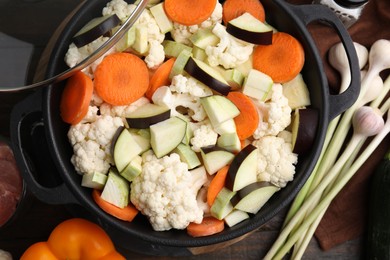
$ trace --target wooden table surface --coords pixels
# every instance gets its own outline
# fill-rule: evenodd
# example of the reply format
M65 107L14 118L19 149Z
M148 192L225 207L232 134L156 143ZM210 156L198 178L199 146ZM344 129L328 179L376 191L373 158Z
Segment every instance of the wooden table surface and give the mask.
M65 18L80 2L79 0L0 0L0 7L1 12L0 21L0 32L19 40L33 45L34 51L30 63L30 68L27 72L27 80L31 80L33 74L38 73L35 68L44 48L58 26ZM31 196L29 206L25 212L14 221L7 228L0 230L0 249L9 251L17 260L27 247L35 242L46 240L52 229L62 221L73 216L66 206L55 206L45 204ZM267 224L232 246L209 253L190 257L180 257L177 259L260 259L264 256L278 234L285 212L281 212ZM303 259L359 259L361 255L363 246L362 238L347 242L324 253L320 248L315 239L312 239ZM0 93L0 135L9 137L10 112L15 104L31 94L31 90L17 93ZM133 253L129 253L126 258L133 259L154 259L157 257ZM11 77L13 75L1 75L5 68L9 69L9 63L0 59L0 75ZM0 45L0 51L4 51L8 47ZM18 67L14 67L15 75L20 72ZM161 257L158 259L167 259L170 257Z

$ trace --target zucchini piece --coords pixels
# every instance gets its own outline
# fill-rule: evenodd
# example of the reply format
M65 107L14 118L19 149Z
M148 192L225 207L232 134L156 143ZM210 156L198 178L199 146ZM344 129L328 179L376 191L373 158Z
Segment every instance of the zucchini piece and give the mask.
M163 5L163 3L160 3L150 7L150 11L153 16L155 19L160 29L161 33L165 34L173 29L173 25L172 21L168 18L165 12Z
M192 49L192 47L190 47L184 44L170 40L164 40L162 43L162 44L164 48L165 56L169 58L173 57L177 58L183 50L186 50L186 53L191 53ZM184 68L184 65L183 66Z
M94 172L92 173L84 174L82 178L81 186L95 189L102 190L107 180L107 175L99 172Z

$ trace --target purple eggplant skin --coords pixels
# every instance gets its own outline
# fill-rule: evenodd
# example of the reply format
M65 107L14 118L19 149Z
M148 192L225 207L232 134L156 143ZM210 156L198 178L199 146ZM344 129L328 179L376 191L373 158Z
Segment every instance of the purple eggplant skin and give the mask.
M171 115L171 113L170 109L155 115L147 116L149 117L130 118L126 118L128 125L132 128L140 129L144 129L148 128L152 125L165 120L169 119Z
M270 45L272 44L273 32L272 30L264 32L254 32L245 30L241 28L237 27L230 23L228 23L226 29L227 32L233 36L241 40L251 43L259 45Z
M256 148L257 150L256 146L249 144L243 148L234 158L230 166L228 171L225 185L228 189L233 190L234 182L239 168L241 164L251 152L253 152Z
M183 69L190 75L209 87L219 93L226 96L231 90L231 86L220 81L216 79L206 72L200 68L192 58L190 58Z
M114 135L112 139L111 144L110 152L113 157L114 154L114 150L115 144L123 130L125 130L125 127L123 126L119 126Z
M214 145L210 145L208 146L202 147L200 148L204 154L206 154L212 152L221 151L228 152L227 150L221 147Z
M237 192L231 200L232 205L235 206L241 199L245 197L252 192L258 189L270 186L276 186L270 182L264 181L260 181L248 185Z
M293 149L293 152L299 154L304 154L308 152L312 148L313 144L317 131L318 124L319 118L319 112L315 109L307 108L305 109L299 109L298 112L299 114L297 120L299 120L298 124L298 130L295 142Z
M95 40L101 36L106 35L110 30L116 26L118 26L121 22L120 18L115 14L114 14L109 17L103 21L87 31L81 34L77 35L74 36L72 40L75 45L79 48L84 46L90 43Z

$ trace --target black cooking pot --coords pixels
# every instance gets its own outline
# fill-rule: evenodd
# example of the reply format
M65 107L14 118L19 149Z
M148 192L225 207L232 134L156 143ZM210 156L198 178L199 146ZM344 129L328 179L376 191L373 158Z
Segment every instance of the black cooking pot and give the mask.
M77 205L77 214L83 209L96 221L105 228L115 242L123 248L138 252L155 255L192 255L200 247L231 242L260 227L290 203L310 175L320 154L329 121L356 102L360 87L360 75L357 57L351 39L342 24L330 10L323 6L313 5L294 6L282 0L262 0L266 13L267 21L279 30L290 33L301 42L305 50L306 59L302 74L308 86L313 107L319 111L319 121L316 136L311 151L299 157L294 180L272 197L260 211L249 219L231 228L227 228L221 233L208 237L194 238L187 235L185 231L175 230L160 232L153 231L146 218L140 215L131 223L124 222L108 215L95 204L91 196L91 190L81 186L81 176L76 173L70 159L73 151L66 136L69 126L60 119L59 103L64 83L59 83L38 91L16 106L11 115L11 136L17 161L20 166L24 178L34 195L45 203ZM352 80L349 89L340 95L330 95L322 61L315 44L306 27L312 21L320 21L333 28L337 32L346 48L350 63ZM90 0L77 12L64 29L53 50L48 66L47 76L50 77L66 69L64 58L72 36L87 22L100 14L107 0Z

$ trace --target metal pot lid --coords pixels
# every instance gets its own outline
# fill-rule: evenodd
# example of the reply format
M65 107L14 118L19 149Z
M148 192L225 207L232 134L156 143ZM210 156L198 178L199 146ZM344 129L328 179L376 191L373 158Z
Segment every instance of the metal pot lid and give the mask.
M0 82L0 92L13 92L48 86L51 84L64 80L93 63L114 46L126 33L137 20L147 5L148 0L137 0L135 9L132 12L124 22L120 24L119 28L98 48L83 60L74 66L56 75L38 82L25 84L27 67L29 67L30 60L34 50L34 45L20 40L4 33L2 27L0 26L0 54L5 58L0 61L0 74L4 75L2 80ZM11 1L4 0L0 0L0 6L6 7L11 4ZM8 72L10 69L15 72L15 65L19 68L20 73L17 74ZM42 0L24 0L22 1L28 3L33 2L42 2ZM20 56L16 60L15 55ZM0 24L4 24L0 20Z

